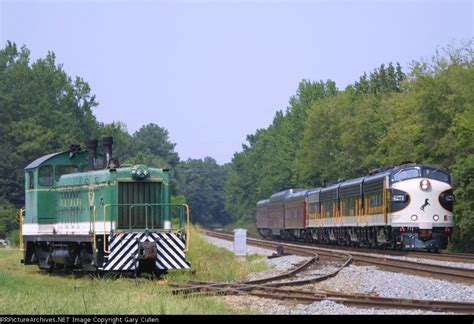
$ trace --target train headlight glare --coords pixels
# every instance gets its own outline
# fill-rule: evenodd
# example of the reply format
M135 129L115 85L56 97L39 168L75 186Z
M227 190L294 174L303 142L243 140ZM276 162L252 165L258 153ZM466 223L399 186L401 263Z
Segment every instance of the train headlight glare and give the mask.
M418 216L416 215L412 215L411 218L412 221L417 221L418 220Z
M439 220L439 216L438 215L434 215L433 218L434 221L438 221Z
M420 184L420 188L424 191L428 191L432 188L431 187L429 180L425 179L421 180Z

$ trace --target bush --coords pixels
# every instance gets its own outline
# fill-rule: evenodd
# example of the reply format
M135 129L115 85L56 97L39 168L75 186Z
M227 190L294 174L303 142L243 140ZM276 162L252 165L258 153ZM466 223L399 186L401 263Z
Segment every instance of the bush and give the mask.
M19 235L20 233L18 229L15 229L8 233L7 238L10 242L11 246L18 247L19 247Z
M0 238L6 238L10 232L19 228L18 219L18 210L10 203L7 200L0 198Z

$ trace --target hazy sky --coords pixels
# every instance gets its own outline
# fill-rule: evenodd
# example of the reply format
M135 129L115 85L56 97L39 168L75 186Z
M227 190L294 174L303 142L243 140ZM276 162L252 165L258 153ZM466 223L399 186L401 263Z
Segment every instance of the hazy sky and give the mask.
M182 159L212 156L220 163L230 162L234 152L240 151L246 135L268 126L277 110L285 110L301 79L320 80L333 79L340 89L353 82L365 71L369 72L381 64L398 61L405 67L414 59L431 56L439 45L446 45L453 39L467 39L473 37L474 15L473 1L237 1L0 1L0 39L2 48L7 40L29 47L33 59L46 56L47 51L54 51L58 61L69 75L83 77L90 85L100 104L93 112L101 122L124 121L131 134L145 124L153 122L169 130L171 141L177 143L176 149Z

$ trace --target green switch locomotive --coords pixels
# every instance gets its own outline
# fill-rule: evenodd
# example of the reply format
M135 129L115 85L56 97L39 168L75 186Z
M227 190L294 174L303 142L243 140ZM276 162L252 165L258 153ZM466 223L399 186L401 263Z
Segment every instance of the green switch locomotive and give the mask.
M112 157L113 137L104 137L103 141L103 153L98 152L98 140L89 140L85 151L77 145L72 145L69 151L50 154L38 158L25 168L25 208L21 216L22 244L24 254L22 262L27 265L36 264L39 268L49 270L81 270L87 272L127 272L139 275L142 271L158 274L170 269L185 269L191 267L185 256L189 242L189 209L187 205L170 205L170 172L166 169L153 168L142 165L119 165L118 160Z

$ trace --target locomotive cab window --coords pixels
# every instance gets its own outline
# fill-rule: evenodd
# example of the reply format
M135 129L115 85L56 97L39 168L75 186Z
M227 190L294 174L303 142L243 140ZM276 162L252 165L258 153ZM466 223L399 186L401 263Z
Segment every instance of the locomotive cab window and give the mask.
M79 171L79 168L75 165L57 165L55 168L55 180L58 181L61 176L65 174L75 173Z
M420 170L417 168L408 168L410 169L405 169L401 170L394 174L392 178L394 182L396 182L406 180L408 179L420 177Z
M38 177L38 184L42 186L50 186L52 185L53 177L53 171L52 166L46 165L48 166L42 166L39 168Z

